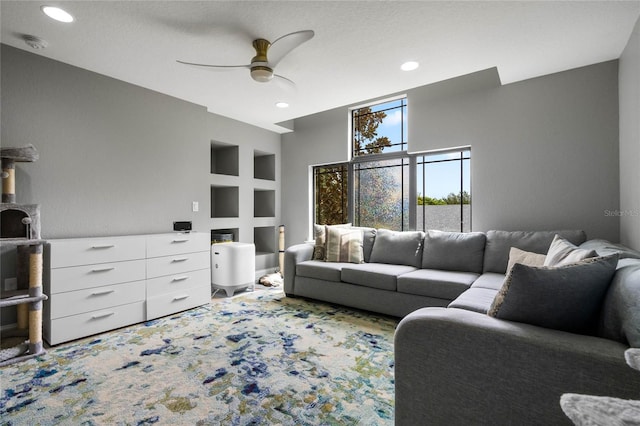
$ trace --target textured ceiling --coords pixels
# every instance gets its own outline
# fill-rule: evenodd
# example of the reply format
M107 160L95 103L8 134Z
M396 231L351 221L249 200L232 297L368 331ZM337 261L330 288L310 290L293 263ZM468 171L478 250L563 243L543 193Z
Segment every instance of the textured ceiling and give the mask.
M0 3L1 42L207 107L209 111L278 132L287 131L275 123L358 102L496 66L503 84L618 58L625 46L640 12L640 1L564 1L508 1L442 2L420 1L262 1L4 1ZM247 64L255 53L250 42L256 38L275 39L285 34L306 29L315 30L315 37L287 55L278 66L276 72L297 82L296 91L271 83L265 84L252 81L247 70L223 71L202 70L176 63L176 59L192 62L224 64ZM76 17L75 23L64 24L50 20L39 9L44 3L61 6ZM37 36L49 42L45 50L32 50L21 38L22 33ZM417 71L403 72L398 68L405 60L418 60L421 65ZM287 109L275 108L276 101L287 101L291 106Z

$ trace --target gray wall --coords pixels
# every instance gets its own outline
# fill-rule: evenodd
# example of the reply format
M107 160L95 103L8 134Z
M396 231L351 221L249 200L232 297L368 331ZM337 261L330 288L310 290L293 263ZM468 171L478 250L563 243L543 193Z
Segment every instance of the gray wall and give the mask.
M253 242L253 226L274 226L274 242L277 237L277 226L280 222L280 135L260 128L209 113L203 107L98 74L3 45L1 55L1 146L22 146L31 142L39 150L40 158L36 163L23 163L16 166L18 203L36 203L41 205L42 237L50 239L59 238L172 232L173 220L191 220L195 231L208 232L212 229L232 226L239 229L239 241ZM239 176L226 180L240 187L239 217L222 223L210 217L210 187L220 177L210 174L211 144L213 140L239 146ZM253 189L258 184L276 191L276 218L253 220ZM253 182L253 150L276 154L276 182ZM276 267L277 255L256 257L257 269ZM7 265L12 262L5 252L0 282L14 274ZM191 212L192 201L199 201L199 212ZM3 324L9 323L3 310Z
M409 110L409 151L415 152L467 145L472 147L473 230L501 229L542 229L583 228L591 238L619 239L619 219L605 216L604 210L617 208L619 201L617 60L507 85L500 86L494 69L407 91ZM304 208L310 204L309 181L309 165L347 160L348 106L295 120L295 133L283 135L283 164L287 165L286 178L283 182L283 221L287 225L288 245L309 238L311 217Z
M620 121L620 214L621 242L636 249L640 249L640 155L640 18L636 24L630 39L620 58L619 75Z

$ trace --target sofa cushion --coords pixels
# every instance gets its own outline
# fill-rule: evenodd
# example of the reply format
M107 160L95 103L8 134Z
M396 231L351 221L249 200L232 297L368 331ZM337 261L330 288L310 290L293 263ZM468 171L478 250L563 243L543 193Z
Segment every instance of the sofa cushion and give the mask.
M498 291L493 289L478 287L471 287L451 302L448 306L448 308L457 308L486 314L490 308L495 297Z
M621 267L617 270L603 303L598 326L598 336L617 341L635 348L640 348L640 263Z
M479 276L479 274L468 272L449 271L428 269L422 269L404 274L398 277L397 282L397 290L398 292L451 300L454 299L467 289Z
M347 264L342 268L341 277L342 281L353 284L374 288L392 291L397 291L397 277L403 274L416 270L415 267L404 265L395 265L375 263L367 263L359 265Z
M504 282L505 276L506 275L497 273L488 272L484 273L478 277L471 286L473 288L480 288L491 289L497 291L501 288Z
M615 272L617 261L617 254L612 256L589 258L580 262L558 267L532 267L518 263L514 265L497 295L488 313L491 316L503 319L531 324L548 328L579 333L585 333L593 331L602 302Z
M519 263L524 264L530 266L544 266L546 255L521 250L513 246L510 250L506 273L508 274L511 269L515 263Z
M362 230L363 234L363 250L364 262L369 262L377 231L375 228L365 227L353 227L353 229L357 229Z
M349 263L337 263L314 260L310 260L308 261L301 262L296 265L296 275L306 277L319 279L328 281L341 282L341 271L344 266L349 265Z
M486 237L484 233L478 232L469 232L467 233L430 230L425 234L422 261L422 268L427 269L435 269L449 271L471 272L479 274L482 273L484 252Z
M315 244L313 253L312 260L325 260L326 250L326 225L313 224ZM345 224L331 225L329 226L342 227L351 227L351 223L347 223Z
M617 253L620 259L640 259L640 252L632 249L621 244L617 244L603 239L595 239L586 241L578 246L582 249L591 250L595 250L599 256L603 256L615 253Z
M328 262L334 262L363 263L363 232L359 229L326 226L326 245L325 260Z
M548 231L509 231L491 230L486 233L486 243L484 257L484 265L483 272L495 272L504 274L506 272L510 248L515 247L526 251L543 254L547 253L551 243L556 234L557 234L574 244L578 245L584 242L586 238L584 231L576 230Z
M370 262L375 263L381 263L397 265L405 265L412 266L420 268L422 260L422 248L424 233L420 231L393 231L385 229L378 229L370 258Z
M575 245L557 235L556 235L551 244L544 261L544 266L560 266L578 262L587 258L596 257L597 253L593 250L580 249Z

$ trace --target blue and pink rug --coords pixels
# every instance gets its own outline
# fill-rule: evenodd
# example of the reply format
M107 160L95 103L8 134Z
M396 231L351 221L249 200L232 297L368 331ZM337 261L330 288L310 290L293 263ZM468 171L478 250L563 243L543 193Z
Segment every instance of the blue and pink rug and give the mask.
M272 290L245 294L231 299L217 300L208 306L51 348L45 356L0 369L0 417L3 425L97 424L248 425L393 425L394 382L393 377L393 335L397 320L306 300L286 298L281 292Z

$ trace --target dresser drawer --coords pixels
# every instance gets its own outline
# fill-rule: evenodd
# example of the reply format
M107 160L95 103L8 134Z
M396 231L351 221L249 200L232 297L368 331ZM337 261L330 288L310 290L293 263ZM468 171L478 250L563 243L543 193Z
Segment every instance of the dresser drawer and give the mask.
M73 266L113 262L136 259L144 259L146 246L145 237L114 237L110 238L87 238L63 240L50 240L51 249L50 264L51 268L68 267Z
M138 281L118 285L106 286L51 295L49 299L48 304L50 311L50 318L55 319L87 312L110 308L110 307L138 302L145 300L145 281Z
M202 286L183 290L148 298L147 299L146 314L148 320L164 316L210 303L211 299L211 292L209 286Z
M111 308L84 313L52 320L49 327L45 327L45 338L52 345L76 339L82 337L122 327L131 324L142 322L145 320L145 315L144 302L136 302L131 304L123 305Z
M144 280L146 275L145 272L146 265L144 260L128 261L62 268L51 269L50 274L50 282L48 286L48 292L52 294L96 287L113 284L135 281Z
M210 278L210 269L202 269L197 271L192 271L174 275L168 275L147 280L146 291L146 297L152 297L178 291L184 289L203 286L211 289Z
M147 259L147 278L155 278L160 276L178 274L185 272L203 269L208 269L210 264L210 251L202 252L183 254L178 254L169 256Z
M197 252L210 250L210 236L205 233L189 233L187 234L179 233L173 234L164 234L154 235L147 237L147 247L146 256L149 258L172 255Z

